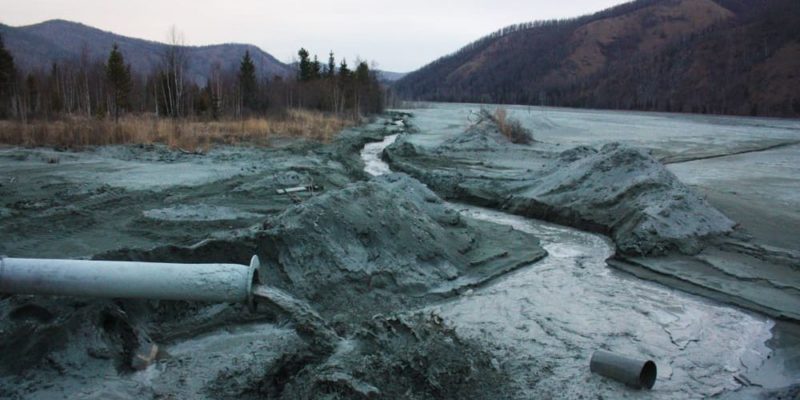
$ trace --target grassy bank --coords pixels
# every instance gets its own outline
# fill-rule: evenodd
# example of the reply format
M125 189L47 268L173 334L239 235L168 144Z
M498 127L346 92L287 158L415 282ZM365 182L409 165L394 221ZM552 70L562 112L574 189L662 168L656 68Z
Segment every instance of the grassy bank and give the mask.
M164 144L170 147L190 151L205 151L214 145L223 144L235 145L244 144L267 146L273 137L291 137L327 141L344 128L353 124L351 120L336 115L306 110L291 110L281 116L213 121L182 119L156 118L151 116L127 116L117 121L79 117L66 117L53 121L35 121L26 123L15 121L0 121L0 144L17 146L75 148L90 146L122 144Z

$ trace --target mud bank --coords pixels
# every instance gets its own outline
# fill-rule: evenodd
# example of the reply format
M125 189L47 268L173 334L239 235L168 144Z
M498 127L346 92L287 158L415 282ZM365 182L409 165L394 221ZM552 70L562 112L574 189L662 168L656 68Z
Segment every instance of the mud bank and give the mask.
M515 389L513 398L568 397L634 398L641 393L620 390L618 386L590 373L586 368L589 355L599 348L617 349L659 360L659 384L645 396L653 398L681 398L719 396L723 398L771 398L797 392L791 385L799 378L796 357L800 337L790 324L777 324L765 318L700 298L607 268L606 259L614 253L614 246L605 237L483 208L452 204L466 215L509 226L538 236L550 255L534 266L508 274L490 285L431 307L462 334L488 344L491 351L510 372ZM373 148L363 152L368 171L388 171L388 166L379 159ZM384 141L383 146L390 144L395 135Z
M603 144L600 148L578 147L564 151L558 144L538 142L530 146L513 145L498 133L494 126L483 124L466 128L460 135L449 133L440 141L439 134L417 127L417 134L402 135L382 155L394 169L406 172L426 183L445 198L488 207L608 235L614 240L618 251L609 264L627 272L691 292L765 313L774 317L800 321L800 287L798 283L800 255L792 249L782 248L761 239L764 235L753 237L746 227L739 226L678 179L651 155L641 150L617 144ZM758 215L769 215L770 210L753 202L750 207L758 208ZM796 189L775 192L781 197L785 191L796 197Z
M656 255L674 251L690 254L702 248L705 239L730 232L735 224L690 190L656 160L642 151L617 144L604 145L599 151L588 147L580 147L557 153L550 146L528 149L511 143L501 135L493 123L486 121L471 127L462 135L450 139L430 150L413 145L402 136L384 152L386 160L395 168L413 175L447 197L507 211L524 216L550 221L612 236L621 253L639 255Z
M186 154L159 146L118 146L94 148L83 152L60 152L47 149L0 148L0 253L22 257L85 257L122 247L146 248L166 244L189 245L206 238L225 234L232 229L243 229L323 191L341 188L353 181L364 178L363 166L358 153L365 143L381 139L387 132L383 124L379 122L345 131L329 144L302 142L277 143L274 148L219 147L204 155ZM316 190L294 193L290 195L278 194L277 189L312 185Z

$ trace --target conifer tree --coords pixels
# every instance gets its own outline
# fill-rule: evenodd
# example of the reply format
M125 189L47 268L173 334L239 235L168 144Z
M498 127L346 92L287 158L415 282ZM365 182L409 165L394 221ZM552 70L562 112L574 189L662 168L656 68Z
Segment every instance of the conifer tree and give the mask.
M298 55L300 59L299 62L298 81L305 82L312 80L312 66L309 60L309 55L308 51L302 48L298 51Z
M118 121L120 112L128 108L131 86L131 76L130 67L125 65L123 54L119 50L118 45L114 44L110 53L106 66L106 76L111 90L112 104L115 121Z
M314 59L311 65L312 67L311 79L313 80L318 79L321 77L321 64L317 57L317 55L314 55Z
M367 62L363 61L358 64L356 69L355 74L356 81L360 84L365 84L369 83L370 77L370 71Z
M0 118L4 118L8 116L8 110L10 107L10 103L12 88L16 74L13 57L5 48L2 36L0 34Z
M351 74L351 72L348 67L346 60L344 58L340 64L339 71L338 75L341 80L345 80L348 79Z
M327 78L333 78L335 75L336 70L334 54L332 50L329 54L329 56L327 68Z
M255 66L248 50L246 51L240 65L240 70L238 76L242 99L242 104L246 109L254 110L257 105L257 83Z

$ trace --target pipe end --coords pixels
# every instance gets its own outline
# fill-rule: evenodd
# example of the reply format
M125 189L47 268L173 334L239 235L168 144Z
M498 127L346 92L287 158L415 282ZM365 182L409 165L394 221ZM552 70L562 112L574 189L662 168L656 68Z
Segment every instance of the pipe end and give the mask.
M655 383L657 376L657 368L656 364L651 360L647 360L643 366L639 378L640 384L642 388L648 389L652 389Z
M251 312L256 312L257 306L253 294L253 290L254 286L260 284L260 277L259 273L260 267L260 260L257 255L253 255L251 259L249 267L250 273L250 277L247 288L247 306Z

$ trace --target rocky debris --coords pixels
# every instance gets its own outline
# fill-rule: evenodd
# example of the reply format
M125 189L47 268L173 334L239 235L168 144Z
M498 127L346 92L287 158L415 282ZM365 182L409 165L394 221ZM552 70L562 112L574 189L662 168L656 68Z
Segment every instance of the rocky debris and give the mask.
M496 124L492 122L492 118L487 118L476 124L472 125L465 130L463 134L452 137L441 144L436 150L437 152L450 151L498 151L503 149L511 143L508 138L502 134Z
M144 370L154 362L159 353L159 348L157 344L149 342L145 342L140 344L139 348L135 352L131 363L131 367L136 370Z
M363 399L396 398L429 399L495 398L508 396L510 378L505 370L479 343L460 337L435 314L411 314L389 317L380 315L365 321L353 335L338 342L336 348L330 353L319 353L302 347L286 354L264 370L233 370L223 372L209 383L206 391L215 398L258 399L265 398L288 399Z
M378 316L365 323L352 338L340 344L338 351L319 364L312 364L300 370L282 388L273 386L273 392L278 391L281 398L291 399L308 398L353 399L396 398L429 399L500 398L507 397L509 377L495 359L477 343L460 337L437 316L416 314L412 315L390 317Z

